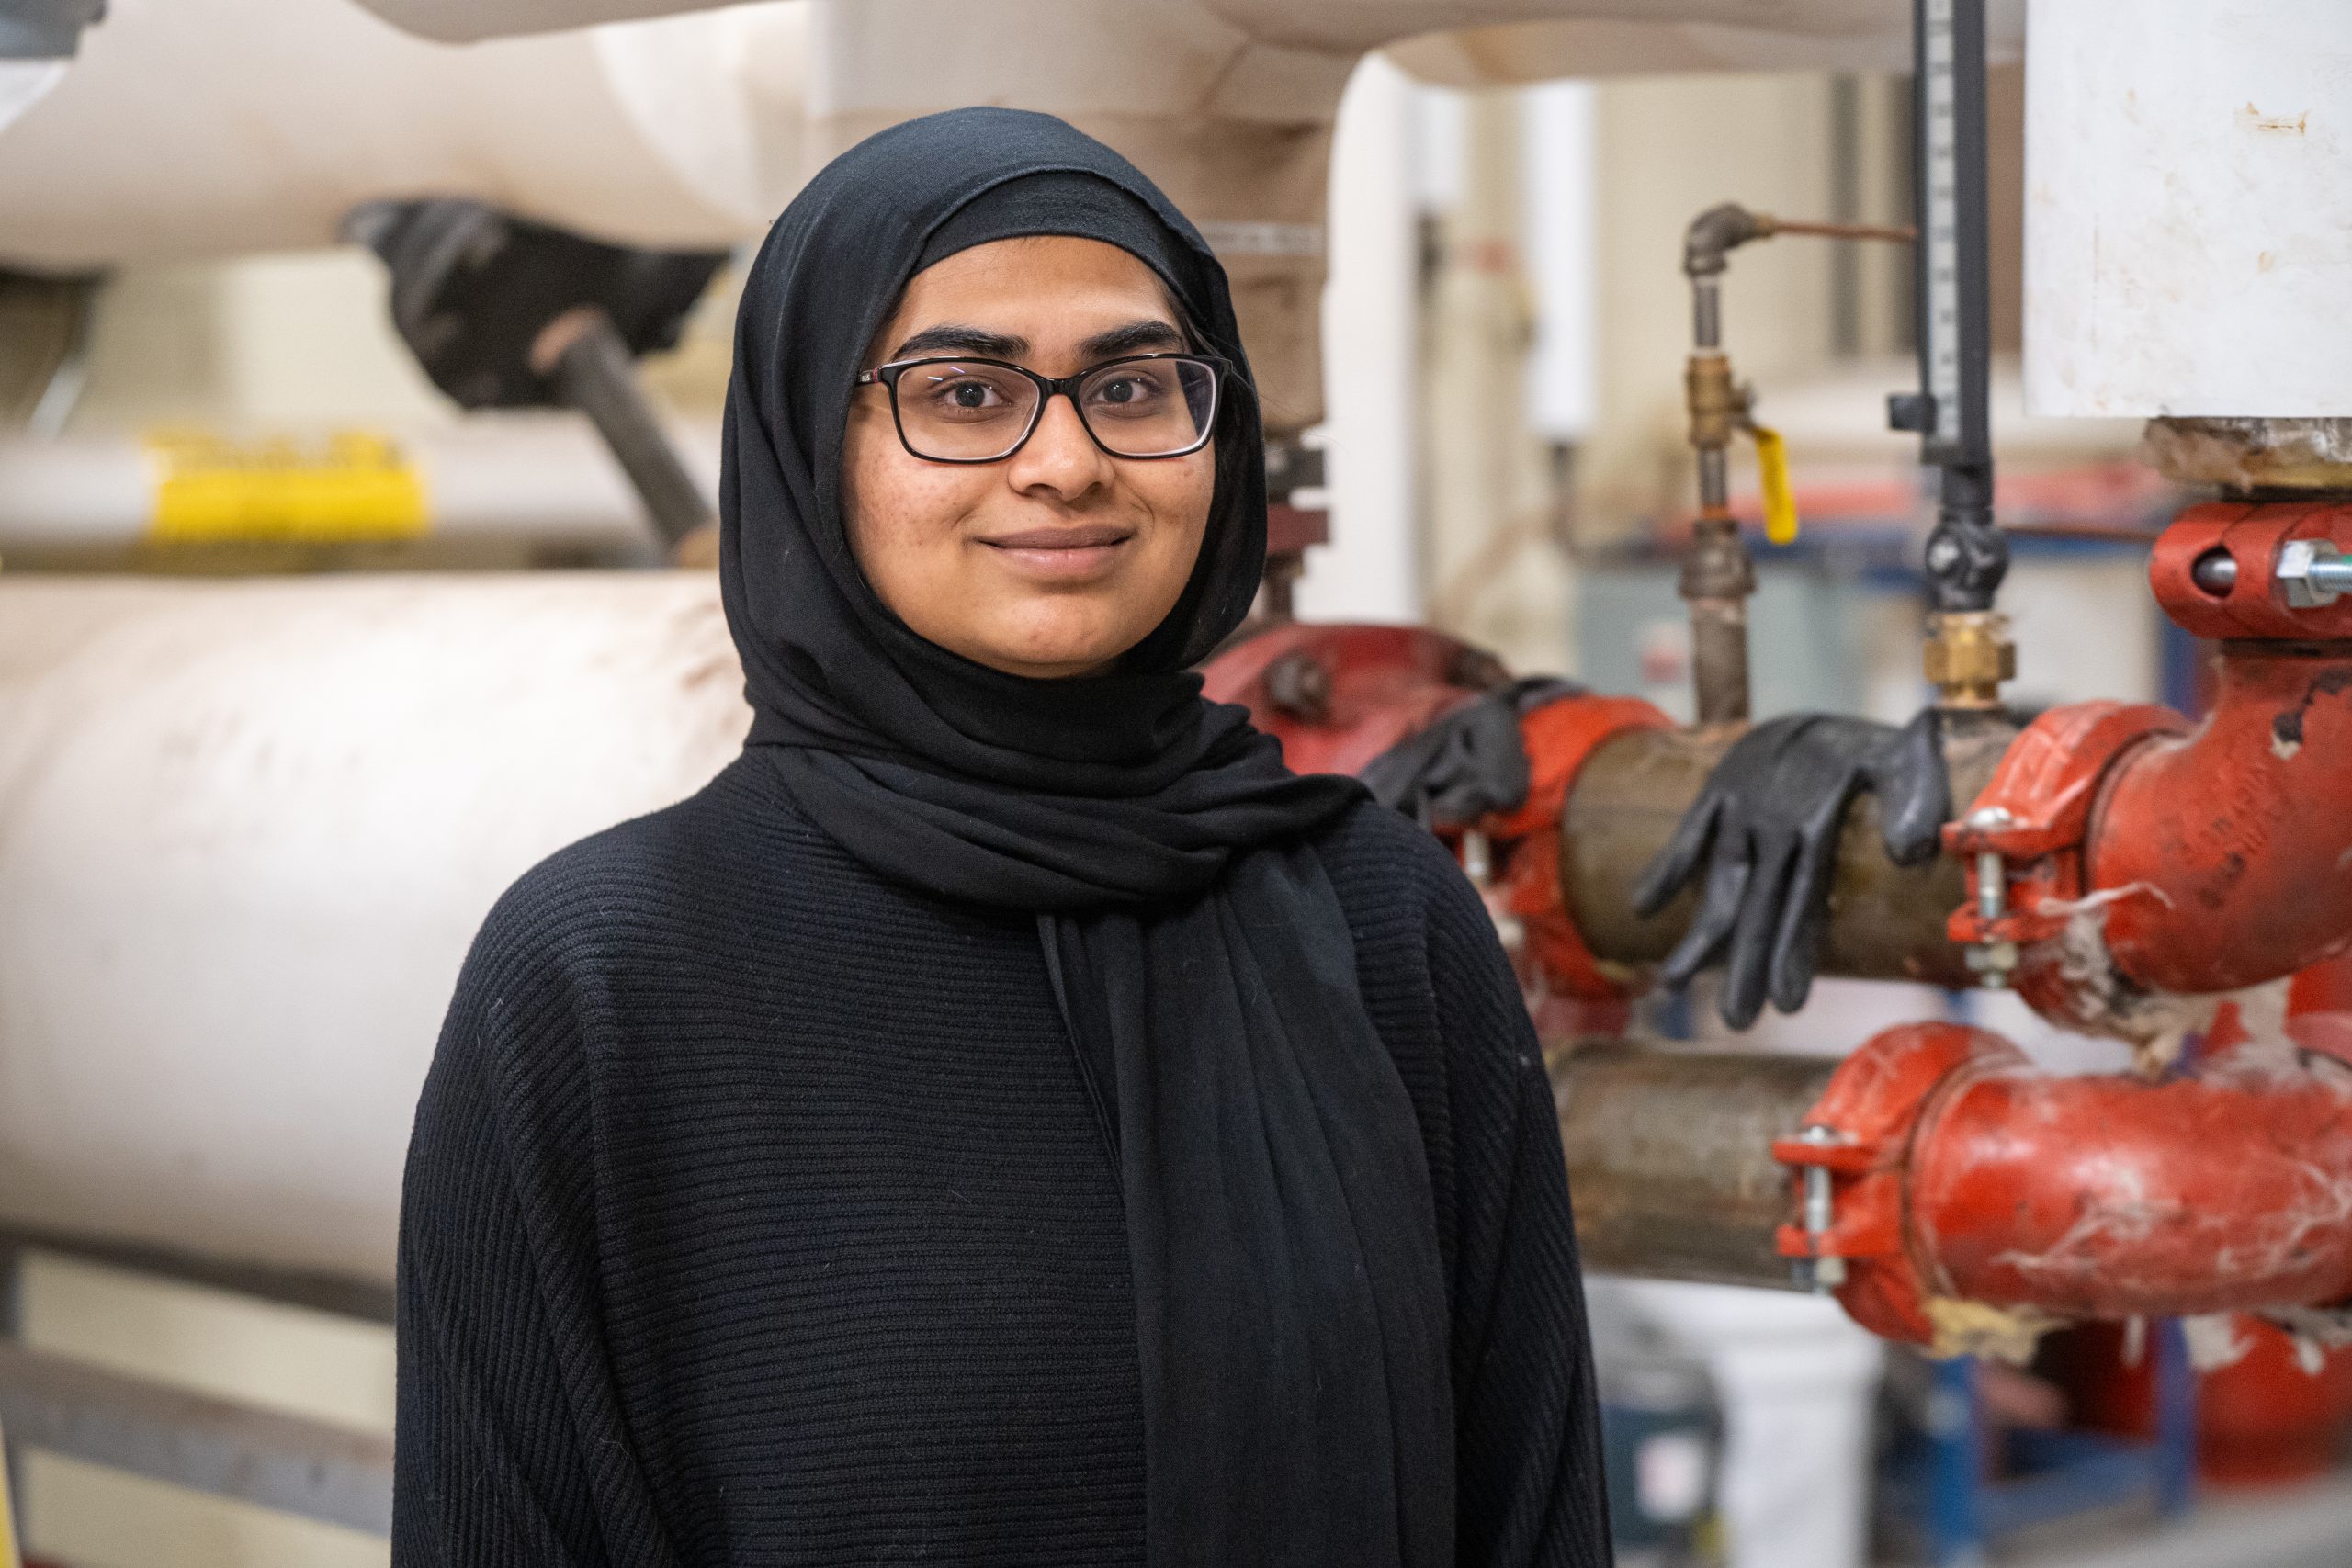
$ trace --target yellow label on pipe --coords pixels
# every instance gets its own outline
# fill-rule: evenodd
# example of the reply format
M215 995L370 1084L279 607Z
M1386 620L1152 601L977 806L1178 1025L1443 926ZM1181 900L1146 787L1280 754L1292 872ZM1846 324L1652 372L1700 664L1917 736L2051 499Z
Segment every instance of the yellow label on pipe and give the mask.
M169 431L150 434L145 444L156 478L149 539L159 542L334 543L409 539L426 533L430 521L423 476L396 443L385 435L345 430L310 441L283 436L241 441L202 433Z
M1784 442L1776 431L1761 426L1749 427L1758 452L1766 536L1770 543L1783 546L1792 543L1798 536L1799 520L1789 476Z

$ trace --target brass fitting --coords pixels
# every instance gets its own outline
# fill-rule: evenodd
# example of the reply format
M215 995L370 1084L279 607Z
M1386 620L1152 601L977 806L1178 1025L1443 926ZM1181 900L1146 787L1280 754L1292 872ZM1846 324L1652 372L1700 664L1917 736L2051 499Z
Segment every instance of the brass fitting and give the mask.
M1939 689L1939 705L1947 709L1985 710L2000 707L1999 686L2016 676L2016 649L2008 635L2008 617L1993 611L1939 612L1930 615L1922 657L1926 678Z
M1717 353L1695 353L1690 356L1686 376L1688 407L1690 423L1690 442L1697 449L1721 451L1729 448L1736 432L1747 423L1750 399L1748 391L1736 383L1727 355Z

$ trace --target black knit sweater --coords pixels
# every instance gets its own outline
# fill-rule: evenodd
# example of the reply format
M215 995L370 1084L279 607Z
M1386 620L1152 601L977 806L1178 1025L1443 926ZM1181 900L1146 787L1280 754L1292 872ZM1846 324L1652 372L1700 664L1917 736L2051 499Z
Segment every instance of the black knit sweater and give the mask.
M879 881L807 821L755 749L689 801L573 845L526 874L494 909L474 946L416 1116L401 1219L394 1560L399 1568L669 1568L928 1561L958 1564L1140 1563L1143 1452L1133 1302L1117 1176L1046 972L1034 920L944 905ZM1397 814L1367 806L1340 821L1321 845L1353 933L1363 999L1414 1102L1426 1143L1450 1290L1461 1564L1607 1564L1595 1396L1557 1126L1533 1035L1482 906L1441 847Z

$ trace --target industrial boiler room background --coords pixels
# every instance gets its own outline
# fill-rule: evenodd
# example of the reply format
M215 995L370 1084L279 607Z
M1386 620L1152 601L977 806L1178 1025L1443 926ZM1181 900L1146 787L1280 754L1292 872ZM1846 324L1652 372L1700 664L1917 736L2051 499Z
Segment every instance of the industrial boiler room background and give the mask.
M1982 1563L2338 1568L2352 1561L2352 6L2319 0L0 0L0 1568L353 1568L389 1561L394 1236L410 1119L466 944L501 889L559 846L695 792L740 750L749 716L710 563L730 334L745 263L804 178L871 131L981 102L1056 112L1133 158L1198 224L1230 273L1267 425L1271 559L1252 620L1204 670L1304 771L1356 772L1518 676L1567 677L1519 716L1525 789L1442 829L1517 962L1554 1078L1588 1275L1620 1563L1765 1568ZM1743 735L1794 714L1902 724L1934 707L1952 807L1925 863L1896 864L1866 791L1830 822L1819 979L1802 1009L1729 1027L1718 974L1658 984L1697 900L1638 913L1636 883Z

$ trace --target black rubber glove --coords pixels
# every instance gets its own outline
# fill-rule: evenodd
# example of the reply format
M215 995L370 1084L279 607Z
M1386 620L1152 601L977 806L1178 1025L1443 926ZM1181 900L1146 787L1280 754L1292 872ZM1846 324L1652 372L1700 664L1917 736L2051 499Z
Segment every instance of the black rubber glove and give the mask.
M1456 830L1492 812L1513 810L1524 803L1531 784L1531 769L1519 723L1523 715L1552 701L1584 693L1577 683L1549 677L1532 677L1513 682L1451 712L1365 765L1359 775L1377 800L1432 828Z
M1950 815L1950 786L1936 710L1928 709L1901 729L1851 717L1799 714L1770 720L1742 737L1718 764L1667 847L1645 871L1633 895L1637 913L1656 914L1705 866L1705 884L1691 927L1661 967L1661 979L1678 988L1721 954L1726 967L1719 1010L1736 1031L1751 1025L1768 997L1781 1011L1793 1012L1806 1000L1818 956L1845 812L1857 794L1867 789L1879 795L1885 848L1897 864L1917 864L1938 852L1940 828Z

